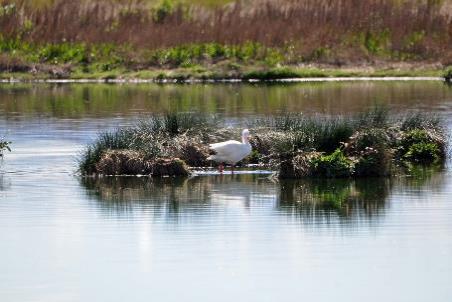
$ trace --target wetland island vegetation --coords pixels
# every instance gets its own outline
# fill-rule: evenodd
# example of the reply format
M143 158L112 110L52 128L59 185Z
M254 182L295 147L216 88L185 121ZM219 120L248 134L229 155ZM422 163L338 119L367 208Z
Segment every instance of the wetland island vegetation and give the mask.
M257 118L250 123L252 152L239 165L253 164L258 167L273 170L279 178L342 178L380 176L388 176L405 173L415 165L441 165L446 157L447 131L443 121L435 116L418 113L407 115L390 115L386 108L376 107L370 111L352 116L307 116L300 114L291 114L266 118ZM240 136L240 129L222 127L219 121L204 115L185 113L177 113L164 116L156 116L140 122L134 127L119 128L115 131L102 133L95 142L88 146L80 158L79 168L81 173L87 175L140 175L163 176L187 176L194 170L202 169L211 165L209 159L209 144Z

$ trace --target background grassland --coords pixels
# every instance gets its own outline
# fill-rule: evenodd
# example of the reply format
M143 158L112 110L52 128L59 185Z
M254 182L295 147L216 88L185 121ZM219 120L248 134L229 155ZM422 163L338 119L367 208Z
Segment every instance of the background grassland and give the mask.
M359 0L321 1L307 0L254 0L250 1L204 0L195 1L181 0L77 0L73 1L51 0L0 0L0 73L30 73L47 77L85 77L89 75L112 77L127 73L156 77L243 78L261 78L289 77L310 74L314 76L329 76L332 72L305 67L312 64L336 69L353 66L375 66L367 75L391 73L392 65L400 63L409 64L400 73L409 73L414 66L424 74L430 74L452 64L452 5L450 0ZM346 71L343 75L363 75Z

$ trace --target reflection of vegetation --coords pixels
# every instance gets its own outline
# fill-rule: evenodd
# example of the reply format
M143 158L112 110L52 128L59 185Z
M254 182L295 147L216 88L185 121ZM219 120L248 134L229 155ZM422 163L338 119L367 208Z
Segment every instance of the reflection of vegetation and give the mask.
M397 107L414 107L418 104L433 107L450 99L452 91L440 82L432 81L428 82L358 82L340 83L336 82L316 83L299 83L274 85L228 84L202 85L145 84L123 85L91 84L44 84L36 85L28 84L0 85L0 93L2 97L0 104L0 114L5 117L30 116L38 116L42 115L61 118L130 116L143 113L186 112L195 110L206 113L222 113L229 116L270 115L285 112L320 112L328 114L340 114L357 112L377 102Z
M5 177L3 173L0 173L0 191L5 191L9 189L11 185L9 179Z
M301 181L289 180L281 182L278 208L291 213L298 213L304 217L310 217L314 219L316 216L327 217L335 213L344 218L371 217L378 214L380 210L384 208L385 203L391 187L391 183L389 179L384 179L379 178L368 180L350 180L340 179L318 180L305 180Z
M351 180L347 179L325 179L281 180L276 183L257 174L216 175L185 178L112 177L94 178L82 178L81 182L89 195L93 197L102 209L120 214L138 210L145 210L156 216L173 219L186 215L210 216L218 212L218 207L223 208L233 207L247 211L251 208L261 209L265 207L300 219L306 223L324 223L333 217L348 223L357 223L371 221L384 214L386 208L391 205L387 202L391 194L399 192L411 192L418 195L429 189L441 190L445 179L440 167L429 168L414 166L410 168L413 176L397 178L379 178Z
M287 213L297 215L304 219L314 220L318 219L322 221L336 215L345 221L356 222L360 220L369 220L382 214L387 205L387 200L391 193L395 191L405 192L411 191L421 195L425 188L440 190L444 183L443 167L439 165L430 166L410 165L409 169L411 176L396 178L374 178L350 180L346 179L320 179L288 180L280 181L280 186L278 200L278 209Z
M221 175L205 177L181 178L159 178L137 177L120 177L82 178L81 183L86 188L89 195L94 197L100 204L104 208L122 212L138 207L152 207L155 212L166 211L171 214L178 213L181 208L187 211L205 206L212 207L214 203L227 202L230 198L240 201L242 206L248 206L251 196L260 194L268 194L269 189L265 185L270 183L258 175L249 175Z

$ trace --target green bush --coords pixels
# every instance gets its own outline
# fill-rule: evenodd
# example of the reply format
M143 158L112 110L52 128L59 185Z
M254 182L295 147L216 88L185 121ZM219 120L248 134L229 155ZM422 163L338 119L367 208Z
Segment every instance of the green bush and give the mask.
M152 11L153 15L153 20L157 23L163 23L167 17L171 15L172 14L174 10L174 6L172 1L170 0L161 0Z
M315 176L319 176L331 178L349 177L352 175L354 166L352 161L347 158L340 149L336 149L332 154L328 155L322 155L313 159L311 165L312 163L313 175Z
M9 150L7 151L11 152L11 150L10 146L11 142L2 140L0 140L0 157L3 156L3 152L6 150Z
M404 158L408 160L413 162L426 164L431 163L438 161L441 157L440 156L440 150L436 144L432 143L421 142L419 143L415 143L411 145L406 153L405 152Z
M85 64L89 62L89 52L87 47L83 44L60 43L62 44L48 44L40 48L37 55L40 61L46 62L57 63L64 63L69 62Z
M445 150L445 138L440 134L436 133L436 130L433 129L429 131L422 129L414 129L403 134L398 152L399 155L402 159L417 163L431 163L439 160L444 159L446 151Z
M450 66L446 68L443 74L443 76L446 82L451 83L452 81L452 66Z
M390 158L387 151L383 149L378 150L373 148L368 147L363 151L362 151L355 165L355 176L386 176L390 174Z
M404 153L408 152L408 151L412 145L416 144L429 143L433 143L433 141L430 136L427 130L419 129L415 129L407 132L403 135L401 142L402 149Z

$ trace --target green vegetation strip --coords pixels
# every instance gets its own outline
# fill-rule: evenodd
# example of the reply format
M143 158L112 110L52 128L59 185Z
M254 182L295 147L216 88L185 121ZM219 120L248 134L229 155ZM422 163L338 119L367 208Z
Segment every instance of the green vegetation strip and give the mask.
M362 66L340 67L333 65L306 65L310 61L303 57L288 59L286 54L289 50L285 47L278 48L268 47L256 42L249 42L237 45L213 43L186 44L169 48L152 50L144 49L134 50L131 46L106 43L97 44L75 43L50 43L40 44L27 42L19 38L5 38L0 34L0 79L26 81L56 79L89 80L150 80L158 82L167 81L214 80L257 80L264 81L280 79L301 78L354 77L443 77L449 81L452 67L443 68L438 65L424 65L417 63L409 63L399 66L386 63L374 66Z

